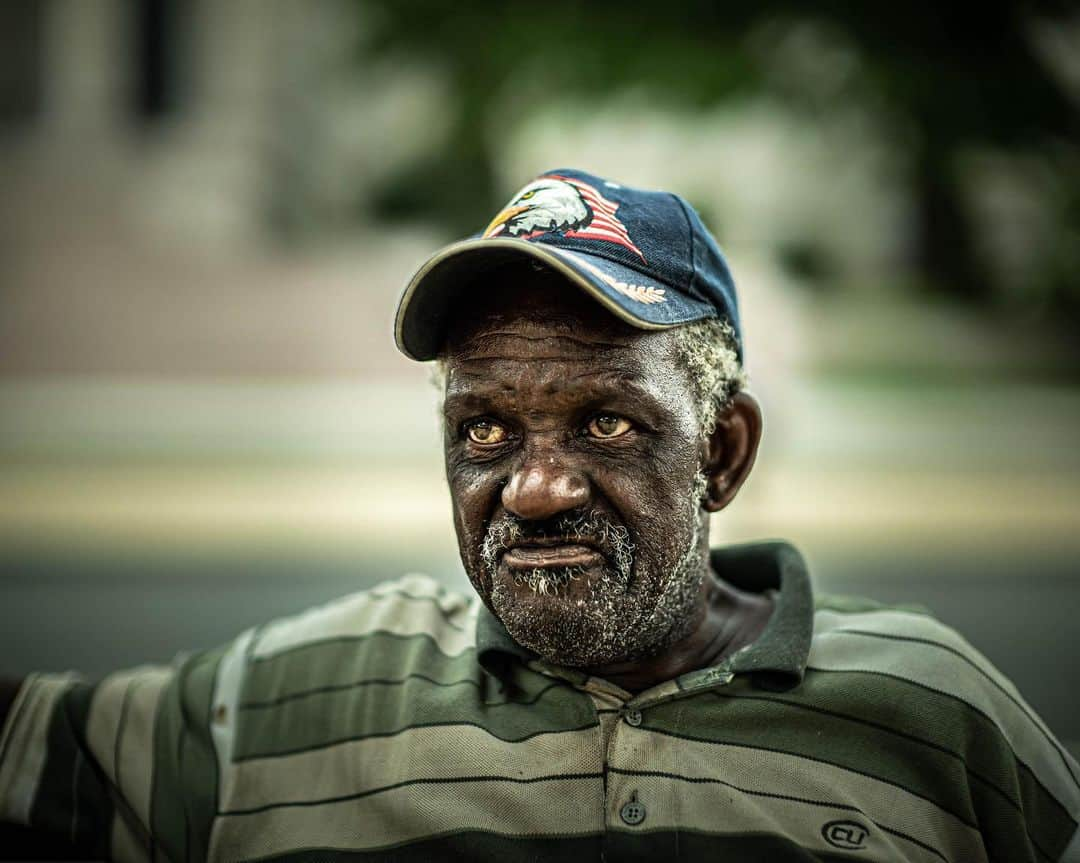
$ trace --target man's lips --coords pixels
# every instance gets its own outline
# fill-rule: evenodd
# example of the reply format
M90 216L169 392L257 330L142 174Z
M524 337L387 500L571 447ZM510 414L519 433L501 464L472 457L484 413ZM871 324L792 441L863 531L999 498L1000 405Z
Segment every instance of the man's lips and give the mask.
M533 542L515 544L504 553L502 560L511 569L533 570L543 568L554 568L578 566L588 566L599 562L602 556L595 547L578 542L564 541L537 540Z

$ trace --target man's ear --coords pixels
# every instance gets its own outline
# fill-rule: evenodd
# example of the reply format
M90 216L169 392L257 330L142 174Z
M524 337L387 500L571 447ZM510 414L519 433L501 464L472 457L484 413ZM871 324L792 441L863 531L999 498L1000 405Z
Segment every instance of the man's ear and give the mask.
M719 412L714 430L706 440L703 470L708 480L707 491L701 506L708 512L717 512L725 508L732 500L748 476L754 463L762 433L763 424L761 410L755 398L746 392L738 392L732 399L728 406Z

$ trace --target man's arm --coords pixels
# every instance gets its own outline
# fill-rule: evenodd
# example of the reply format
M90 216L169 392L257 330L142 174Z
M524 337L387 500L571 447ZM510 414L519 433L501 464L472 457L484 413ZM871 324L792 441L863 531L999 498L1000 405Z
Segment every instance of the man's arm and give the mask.
M18 689L9 680L1 688L6 716L0 753L0 822L54 834L78 849L82 860L132 856L126 849L155 847L160 856L169 859L206 859L216 802L218 751L212 724L220 663L225 654L242 660L244 642L235 641L214 649L188 654L167 665L146 665L111 673L93 682L71 672L29 674ZM37 840L24 830L0 834L0 859L4 859L4 845Z
M3 728L7 716L15 699L22 682L22 680L0 679L0 728Z
M68 843L56 837L26 827L4 824L0 824L0 860L73 860L80 859L75 849ZM22 680L8 679L0 679L0 729L3 728L22 684Z

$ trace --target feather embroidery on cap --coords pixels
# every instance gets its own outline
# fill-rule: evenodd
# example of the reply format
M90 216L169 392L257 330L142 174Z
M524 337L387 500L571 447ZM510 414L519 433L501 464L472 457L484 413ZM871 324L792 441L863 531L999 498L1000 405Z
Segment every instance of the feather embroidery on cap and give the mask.
M578 265L586 269L598 278L618 292L631 299L644 304L653 304L666 302L665 289L652 286L632 284L616 279L588 261L562 248L554 250L565 257L570 258Z

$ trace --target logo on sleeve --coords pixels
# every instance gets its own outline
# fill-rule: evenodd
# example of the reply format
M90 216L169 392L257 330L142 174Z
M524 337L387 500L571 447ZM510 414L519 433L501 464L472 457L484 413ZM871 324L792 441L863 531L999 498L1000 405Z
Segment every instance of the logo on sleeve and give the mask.
M552 233L568 238L603 241L618 244L633 252L644 261L644 256L631 239L625 226L615 214L619 205L603 196L591 185L573 178L553 174L544 176L525 186L491 222L485 230L483 236L489 238L502 236L529 239Z
M821 832L825 841L832 846L844 850L860 850L864 848L870 830L858 822L847 820L837 820L826 823L822 828Z

